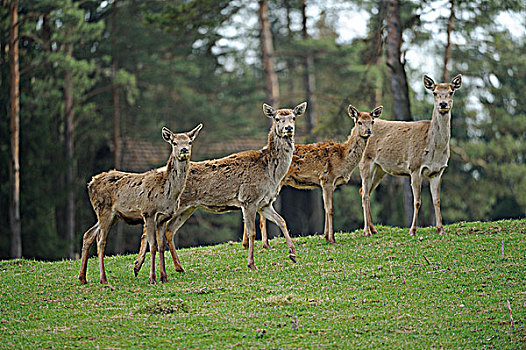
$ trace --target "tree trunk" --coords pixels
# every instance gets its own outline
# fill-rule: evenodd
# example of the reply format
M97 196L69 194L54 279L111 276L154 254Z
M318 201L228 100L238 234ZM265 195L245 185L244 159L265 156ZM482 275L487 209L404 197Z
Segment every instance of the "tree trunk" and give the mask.
M66 186L68 193L66 203L66 233L68 248L68 258L75 258L74 240L75 242L75 188L74 184L76 176L76 167L74 155L74 117L73 94L73 75L71 69L66 69L64 76L64 101L65 105L64 109L65 115L65 152L67 165L66 176ZM67 50L67 54L70 58L72 55L72 47L70 46Z
M449 76L448 78L449 73L448 68L448 63L450 59L451 51L451 33L453 29L454 19L455 15L454 12L455 0L450 0L450 15L448 19L447 30L447 39L444 57L444 64L442 78L442 82L448 81Z
M386 54L386 62L391 79L391 84L394 102L393 110L396 120L411 121L412 117L410 108L409 91L404 65L401 60L402 31L400 17L400 5L398 0L390 0L388 7L386 23L387 27L387 35L385 40ZM402 178L403 184L404 203L406 223L407 227L411 224L413 208L412 192L409 178Z
M306 96L307 108L305 116L307 124L307 141L310 142L316 141L316 138L313 134L313 130L316 124L315 105L314 107L313 95L315 91L314 61L312 53L309 49L304 62L305 69L304 72L304 80ZM306 7L306 0L302 0L302 37L304 41L308 39Z
M11 236L10 255L13 259L22 257L21 220L20 215L20 174L19 151L19 130L20 126L19 115L20 110L19 99L19 78L20 80L19 67L18 34L18 0L11 0L9 8L10 13L9 50L10 84L10 147L10 162L9 164L10 192L9 215Z
M117 39L117 1L114 1L112 5L112 78L113 82L112 87L113 111L113 139L114 153L113 151L114 168L119 170L122 169L122 153L121 148L122 146L120 128L120 111L119 88L116 80L117 76L118 63L116 55L117 51L116 47ZM116 226L115 243L115 253L120 254L124 252L123 222L119 221Z
M275 71L274 54L274 50L272 36L270 28L268 5L268 0L259 0L259 18L261 29L260 35L261 41L262 56L264 72L265 86L266 95L267 99L267 103L276 108L280 108L279 103L279 85L277 76Z
M260 25L260 33L262 57L264 71L265 87L267 103L276 108L280 108L279 103L279 84L277 75L275 71L274 54L274 49L272 35L270 27L269 16L268 0L259 0L259 9L258 14ZM276 225L269 225L268 228L269 237L278 236L280 231ZM274 207L279 213L281 210L282 199L279 195L274 202ZM269 126L273 123L269 120Z

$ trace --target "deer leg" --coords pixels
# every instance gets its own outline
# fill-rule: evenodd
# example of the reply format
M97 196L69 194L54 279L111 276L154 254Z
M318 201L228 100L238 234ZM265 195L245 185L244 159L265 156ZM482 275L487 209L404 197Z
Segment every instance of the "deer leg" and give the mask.
M141 237L140 245L139 254L137 258L134 263L134 273L137 278L138 273L140 270L144 262L147 248L147 236L143 225L143 233Z
M254 260L254 250L256 230L255 221L256 214L256 210L252 209L253 208L242 207L244 222L246 228L249 241L248 258L248 267L252 269L257 270Z
M176 272L185 272L181 264L176 251L174 241L174 237L177 232L193 213L196 209L192 208L177 214L174 218L167 222L165 229L165 235L167 242L172 258Z
M151 262L149 278L149 284L156 284L155 265L155 258L157 247L155 236L155 223L153 218L149 216L143 215L144 223L144 230L146 233L148 242L150 247L151 257Z
M99 228L97 236L97 249L99 265L100 277L100 284L108 284L104 266L104 253L106 242L107 237L110 227L115 223L116 219L113 213L109 213L102 217L103 218L99 217Z
M370 193L372 193L378 186L381 181L385 175L385 172L379 167L375 167L373 174L372 185L369 194L369 199L370 197ZM371 210L369 208L369 217L368 219L370 223L370 229L372 234L377 234L377 230L374 226L372 218Z
M163 225L159 223L158 219L154 220L157 222L156 228L155 233L156 231L156 240L159 254L160 264L160 279L162 283L168 282L165 264L165 256L164 258L165 247L164 240L165 236L164 231L164 227Z
M411 176L411 182L412 190L413 194L414 206L413 218L410 230L410 235L416 235L417 228L416 224L419 210L421 205L421 184L422 180L419 173L412 173Z
M437 234L445 234L443 227L441 212L440 205L440 187L442 172L440 174L434 177L430 178L430 191L432 196L435 213Z
M285 237L289 250L289 258L296 264L296 254L295 247L293 243L289 234L285 220L276 212L271 204L265 207L260 210L260 214L263 214L264 217L279 226L281 231Z
M243 223L243 233L242 246L246 249L248 249L249 245L249 240L248 238L246 225L247 224Z
M260 213L260 228L262 239L262 247L266 249L270 249L270 247L268 238L268 234L266 220Z
M97 223L88 230L87 230L83 236L82 252L81 261L81 266L78 278L83 285L87 283L86 275L87 265L89 254L90 249L92 245L96 238L99 226L98 221Z
M322 191L324 204L325 214L325 218L324 235L326 241L332 243L336 243L334 236L332 219L334 211L333 208L333 199L334 185L326 183L322 183Z

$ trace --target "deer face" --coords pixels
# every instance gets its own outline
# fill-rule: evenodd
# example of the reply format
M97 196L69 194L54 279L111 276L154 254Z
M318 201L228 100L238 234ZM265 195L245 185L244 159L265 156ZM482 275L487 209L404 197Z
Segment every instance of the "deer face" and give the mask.
M372 135L372 128L374 124L375 119L380 117L383 110L383 106L379 106L374 109L370 113L366 112L359 112L353 105L349 105L348 109L348 113L350 117L355 121L355 126L358 130L359 136L365 139Z
M455 91L461 87L462 81L462 76L463 75L459 74L452 79L451 83L445 83L435 84L432 78L424 74L424 87L434 92L434 104L435 106L441 114L445 114L450 111L453 106L453 96Z
M280 109L276 111L272 106L263 103L263 111L266 116L272 120L272 127L275 133L279 137L293 137L295 132L295 123L296 117L301 116L305 112L307 104L308 103L304 102L293 109Z
M197 136L203 125L201 123L192 130L186 133L182 133L176 134L167 128L163 126L162 132L162 136L165 141L169 143L172 147L172 152L173 156L180 161L190 160L191 154L191 147L193 141Z

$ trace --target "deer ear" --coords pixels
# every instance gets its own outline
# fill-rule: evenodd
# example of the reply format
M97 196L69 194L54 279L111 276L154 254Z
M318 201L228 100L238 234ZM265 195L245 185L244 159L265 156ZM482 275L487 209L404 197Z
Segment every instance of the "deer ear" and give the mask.
M307 102L303 102L294 108L293 112L296 116L300 116L304 114L306 110L307 106Z
M459 74L452 79L451 84L453 89L456 90L461 88L462 82L462 76L463 75Z
M162 135L163 139L167 142L171 142L169 141L173 140L173 133L168 128L164 127L162 129Z
M276 113L275 109L271 106L265 103L263 103L263 111L265 115L269 118L273 118L276 114Z
M355 123L358 116L359 116L359 112L358 111L354 106L350 105L348 107L348 115L353 119Z
M379 118L381 115L383 110L383 106L379 106L377 107L371 112L371 116L373 116L373 118Z
M426 76L425 74L423 79L425 88L430 90L434 90L435 87L435 83L433 79L427 75Z
M198 125L192 130L187 133L187 135L192 141L196 138L199 133L199 132L203 126L204 125L200 123L199 125Z

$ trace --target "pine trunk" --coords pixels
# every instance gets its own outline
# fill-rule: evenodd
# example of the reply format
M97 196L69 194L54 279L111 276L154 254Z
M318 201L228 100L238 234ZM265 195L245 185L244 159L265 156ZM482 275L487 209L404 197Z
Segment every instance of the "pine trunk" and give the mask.
M393 110L396 120L411 121L412 117L410 108L409 91L404 65L401 60L402 31L400 17L400 5L398 0L390 0L387 11L387 35L385 40L386 54L386 62L391 79L391 85L394 99ZM409 226L412 220L413 206L412 192L409 178L403 178L403 193L405 213L406 225Z
M68 257L74 259L75 255L74 245L75 237L75 188L74 184L76 176L76 167L74 153L74 117L73 94L73 75L71 69L66 69L64 76L65 129L64 139L65 141L65 152L67 165L66 176L66 186L68 193L66 201L66 235L68 247ZM72 48L68 47L68 56L72 57Z
M117 37L117 1L114 1L112 7L112 78L113 82L112 87L113 113L113 139L114 153L113 151L114 168L119 170L122 169L122 153L121 146L122 146L120 130L120 110L119 87L117 83L117 71L118 63L116 55L117 51L116 47ZM124 253L124 235L123 224L120 220L116 225L115 244L115 253L120 254Z
M9 50L10 84L10 145L11 147L9 168L10 188L9 214L11 235L10 256L13 258L22 258L22 253L21 223L20 212L20 174L19 151L19 130L20 126L19 115L20 110L19 99L19 82L20 78L19 67L18 34L18 0L12 0L9 7L10 15Z
M269 19L269 9L268 0L259 0L259 9L258 13L260 25L260 33L262 57L264 72L265 87L267 103L276 108L280 108L279 103L279 84L277 75L275 70L274 53L274 49L272 36ZM268 232L270 237L279 235L280 231L276 225L268 225ZM279 195L274 202L274 207L279 213L281 210L282 199ZM273 122L269 120L269 127Z
M270 28L268 4L268 0L259 0L259 18L261 29L260 35L261 41L262 56L264 72L265 86L267 101L267 103L276 108L280 108L279 103L279 85L277 76L275 71L274 54L274 50L272 36Z
M449 70L448 69L448 64L450 59L451 51L451 33L453 29L454 19L455 15L454 12L455 0L450 0L450 15L448 19L447 30L447 39L444 57L444 64L442 78L442 82L444 82L448 81Z

